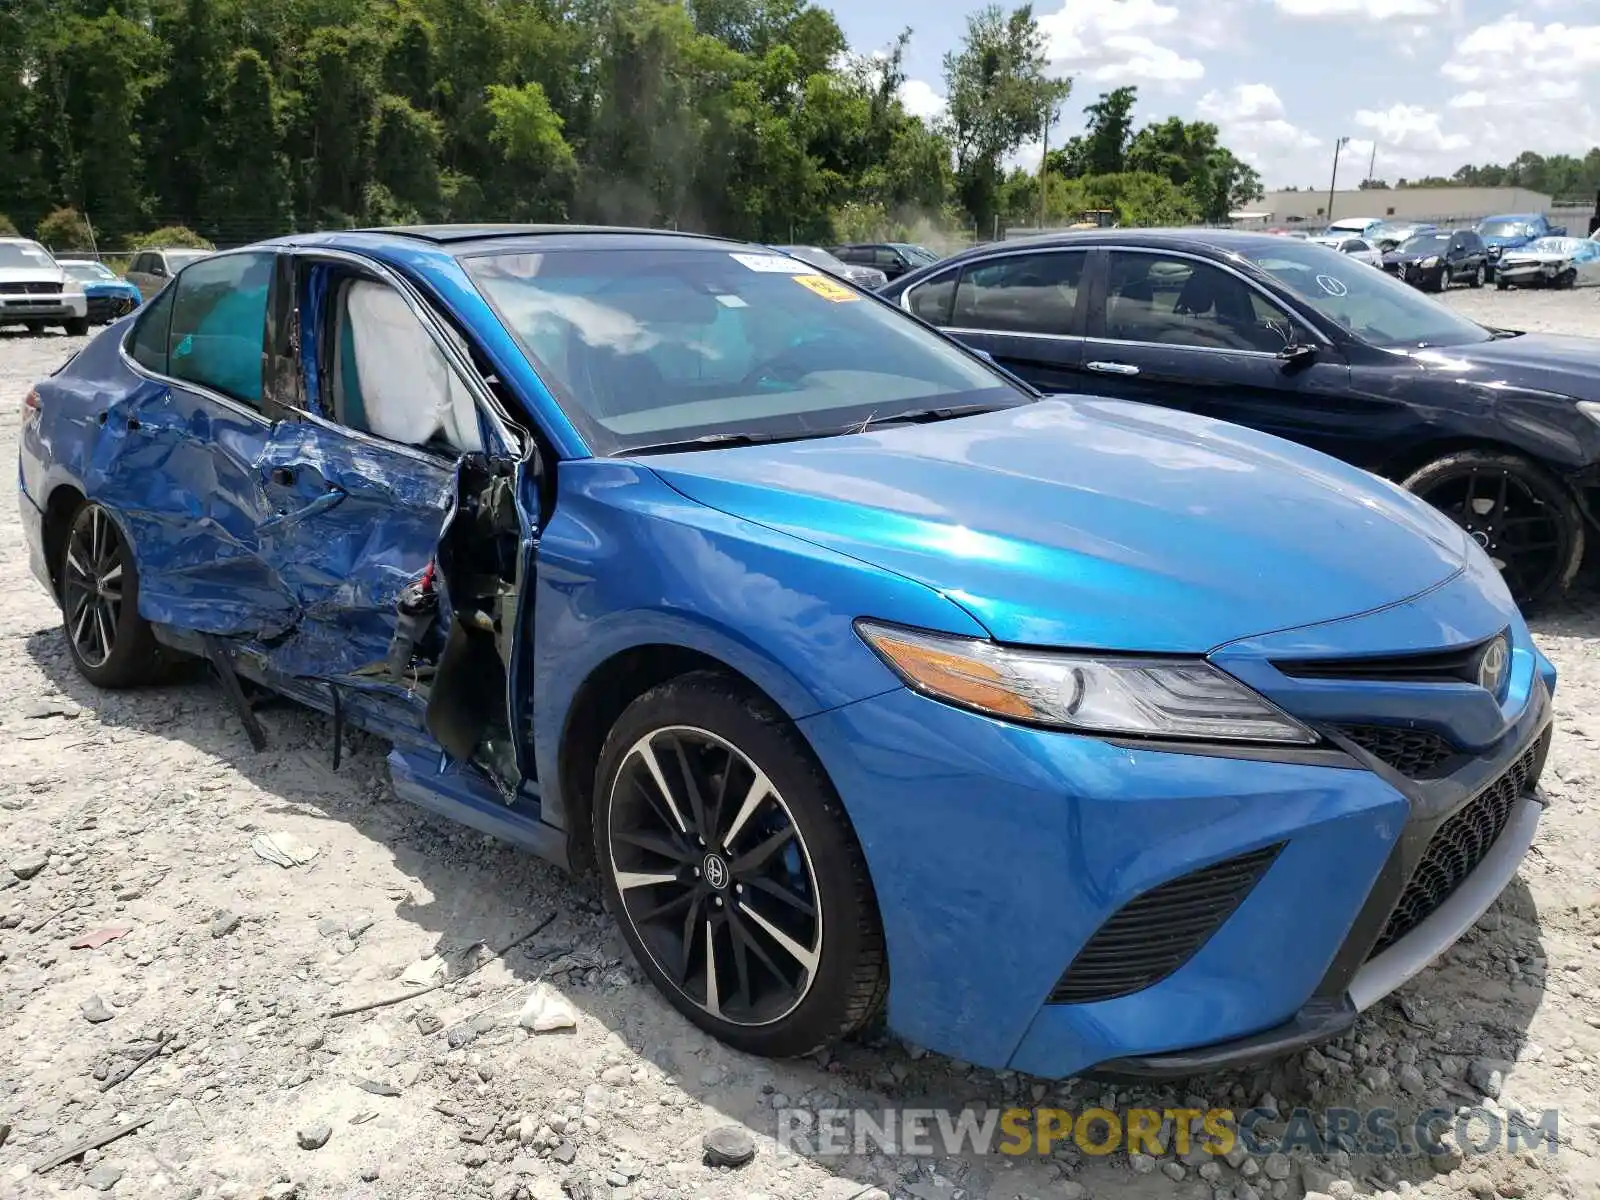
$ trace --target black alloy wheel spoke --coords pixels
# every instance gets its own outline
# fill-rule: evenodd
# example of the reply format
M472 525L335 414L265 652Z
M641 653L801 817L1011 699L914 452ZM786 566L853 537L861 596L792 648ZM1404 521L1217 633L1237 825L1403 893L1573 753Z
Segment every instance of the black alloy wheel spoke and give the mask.
M650 957L684 998L718 1019L741 1025L762 1025L783 1018L805 998L816 975L822 948L822 917L810 855L785 802L763 772L739 750L715 735L684 727L668 727L641 739L623 758L612 787L608 818L610 863L622 910Z
M102 666L114 652L123 596L123 569L119 555L119 538L112 523L99 508L91 508L86 526L76 524L69 538L65 558L63 597L68 633L81 659L90 666Z
M1443 478L1422 497L1436 503L1477 541L1501 572L1509 588L1518 596L1542 594L1554 581L1562 568L1560 527L1555 514L1527 483L1510 471L1469 468L1458 475Z

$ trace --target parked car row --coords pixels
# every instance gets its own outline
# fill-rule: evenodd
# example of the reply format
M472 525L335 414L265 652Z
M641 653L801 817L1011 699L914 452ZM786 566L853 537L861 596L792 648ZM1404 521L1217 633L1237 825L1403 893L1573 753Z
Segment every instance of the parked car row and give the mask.
M108 324L131 312L162 289L183 266L208 256L210 251L191 249L150 249L135 254L125 276L119 276L102 262L91 259L57 258L38 242L21 238L0 238L0 326L19 325L35 333L55 325L71 336L84 336L90 327Z
M346 725L384 737L396 795L597 877L638 966L687 1021L749 1054L808 1054L886 1016L905 1040L998 1071L1186 1077L1244 1066L1335 1037L1444 952L1496 901L1536 836L1557 679L1508 591L1555 590L1583 547L1575 494L1600 460L1595 357L1587 343L1482 328L1333 249L1261 235L1106 230L982 248L905 273L875 297L771 248L671 232L490 226L297 235L195 261L26 396L20 432L20 514L32 570L61 609L63 646L83 678L108 689L156 680L175 655L203 657L258 751L270 745L240 677L330 716L335 765Z
M1486 217L1471 230L1442 230L1434 224L1363 217L1341 218L1315 234L1284 229L1270 229L1334 248L1370 263L1376 250L1380 266L1422 287L1437 291L1459 280L1479 287L1492 280L1500 286L1571 286L1589 282L1595 273L1586 267L1595 251L1577 244L1589 239L1568 238L1564 227L1552 226L1543 214L1509 214ZM1499 264L1509 255L1515 270L1503 279L1499 277Z

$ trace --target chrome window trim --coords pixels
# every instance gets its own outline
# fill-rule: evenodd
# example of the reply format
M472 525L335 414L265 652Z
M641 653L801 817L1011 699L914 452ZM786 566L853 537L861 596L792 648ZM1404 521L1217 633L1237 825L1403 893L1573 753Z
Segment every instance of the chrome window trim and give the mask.
M900 297L900 307L916 316L910 305L910 297L918 289L943 279L949 274L957 276L957 291L961 273L973 263L986 264L1002 259L1028 255L1074 253L1087 255L1095 246L1045 246L1017 247L953 264L948 272L941 272L922 280L903 291ZM977 329L952 325L940 325L936 327L947 333L965 333L995 336L1014 336L1053 339L1082 339L1080 334L1054 334L1038 332L991 329ZM955 295L952 295L951 315L953 319Z
M1333 343L1306 315L1298 305L1288 303L1239 271L1230 262L1183 250L1170 250L1163 248L1109 244L1101 246L1108 254L1114 252L1136 253L1181 258L1215 267L1230 275L1280 309L1284 310L1325 347L1333 348ZM1088 340L1118 344L1156 346L1166 349L1197 349L1237 355L1246 354L1276 359L1276 354L1270 352L1203 347L1173 346L1163 343L1104 338L1092 338Z
M230 396L204 384L155 371L134 359L128 349L128 345L156 297L152 296L140 305L141 318L130 322L128 329L118 341L118 353L124 364L137 375L167 385L192 391L227 408L239 415L253 419L269 430L275 424L260 409L246 402ZM210 258L219 258L250 254L276 256L277 251L258 247L243 247L214 253ZM169 276L166 286L172 286L177 276ZM262 327L264 342L266 326L264 313Z

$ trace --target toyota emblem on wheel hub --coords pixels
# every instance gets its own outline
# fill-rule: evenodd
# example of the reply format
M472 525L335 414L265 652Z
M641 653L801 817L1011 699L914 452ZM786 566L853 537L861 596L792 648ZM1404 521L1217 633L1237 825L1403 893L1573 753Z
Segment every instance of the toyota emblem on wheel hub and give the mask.
M725 860L719 854L711 853L705 856L702 866L703 877L708 885L715 890L723 890L729 883L729 869Z
M1508 660L1508 653L1505 636L1497 638L1484 649L1479 657L1477 669L1477 681L1479 686L1492 693L1498 693L1504 678Z

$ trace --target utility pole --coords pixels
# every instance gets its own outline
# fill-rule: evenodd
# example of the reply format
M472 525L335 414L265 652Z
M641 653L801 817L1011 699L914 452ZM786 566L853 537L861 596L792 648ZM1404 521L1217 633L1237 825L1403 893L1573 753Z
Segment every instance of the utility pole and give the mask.
M1373 146L1369 163L1369 170L1366 177L1369 182L1375 180L1376 143L1374 139Z
M1040 193L1038 229L1042 232L1045 228L1048 186L1047 160L1048 156L1048 138L1051 121L1051 102L1046 98L1041 140L1041 161L1039 179Z
M1333 219L1334 195L1336 184L1338 162L1340 153L1343 148L1350 140L1348 136L1342 136L1336 140L1327 209L1327 220L1330 225Z

